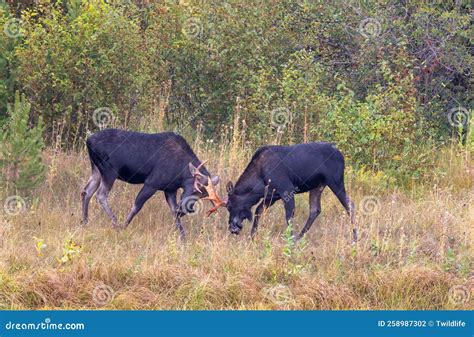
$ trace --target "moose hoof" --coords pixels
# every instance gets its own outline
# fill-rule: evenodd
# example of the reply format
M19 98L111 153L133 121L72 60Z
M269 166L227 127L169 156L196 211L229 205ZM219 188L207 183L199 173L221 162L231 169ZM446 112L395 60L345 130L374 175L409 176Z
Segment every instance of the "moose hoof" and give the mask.
M124 226L122 226L116 223L115 222L112 226L112 227L115 231L119 232L126 228L125 224Z
M352 243L355 244L358 240L358 232L356 228L355 227L352 231Z

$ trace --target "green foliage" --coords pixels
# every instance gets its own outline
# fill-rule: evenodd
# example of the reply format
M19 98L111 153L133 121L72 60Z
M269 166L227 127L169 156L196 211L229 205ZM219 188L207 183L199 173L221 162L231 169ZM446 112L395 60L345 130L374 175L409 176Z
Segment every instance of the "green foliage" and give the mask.
M367 95L364 101L356 100L353 93L342 84L338 88L340 98L333 101L327 114L317 126L324 138L335 142L342 152L348 155L353 165L360 167L366 165L370 167L375 171L386 171L392 176L404 176L408 174L414 175L418 164L412 160L419 149L416 145L417 138L421 136L424 131L416 117L417 103L415 96L416 90L412 84L412 79L410 75L404 76L393 72L385 62L382 66L384 71L385 85L378 85Z
M293 224L291 220L289 220L289 224L286 228L282 236L284 240L285 245L284 243L283 255L284 255L288 258L292 257L293 250L295 246L295 241L293 233L293 228L294 228Z
M29 121L29 116L31 105L27 100L25 96L16 91L14 104L9 107L10 118L2 136L0 151L0 169L2 173L2 179L1 183L11 190L28 192L41 184L44 180L44 174L45 168L42 162L43 136L44 129L42 120L40 117L36 126L31 127Z
M61 8L51 6L43 13L33 10L26 12L23 17L27 32L24 44L15 51L19 60L18 76L22 86L33 102L32 110L36 113L43 111L48 133L51 133L57 123L63 128L64 141L74 142L87 129L94 129L93 111L101 107L108 107L113 113L114 122L127 125L137 110L147 103L153 85L146 64L148 55L142 42L138 22L124 14L124 9L111 6L101 1L83 2L81 7L71 4L69 8L75 11L68 16L64 16Z
M432 148L446 142L454 135L472 151L472 136L468 122L453 129L446 115L454 106L470 110L470 75L473 67L472 46L471 3L432 3L419 0L401 3L396 1L377 2L259 1L251 4L242 0L234 0L215 3L192 0L173 2L82 0L53 1L45 0L39 5L13 1L10 13L4 8L0 16L0 25L15 16L22 19L22 38L12 38L0 33L0 123L17 87L32 101L31 116L44 116L47 142L59 134L65 148L78 145L88 132L100 127L93 117L95 109L106 107L112 114L107 125L150 131L172 129L193 136L201 124L206 137L229 136L228 129L237 126L254 147L270 143L292 143L310 141L331 141L339 147L355 170L381 172L383 176L400 183L420 178L431 168Z
M449 271L453 269L454 269L456 261L456 254L454 250L450 248L449 247L446 253L445 258L443 262L443 268L445 271Z
M15 73L15 61L14 52L15 48L18 44L18 40L10 37L1 30L0 39L0 128L5 121L9 100L11 100L14 95ZM0 26L3 30L5 26L12 18L9 14L7 6L1 3L0 4Z

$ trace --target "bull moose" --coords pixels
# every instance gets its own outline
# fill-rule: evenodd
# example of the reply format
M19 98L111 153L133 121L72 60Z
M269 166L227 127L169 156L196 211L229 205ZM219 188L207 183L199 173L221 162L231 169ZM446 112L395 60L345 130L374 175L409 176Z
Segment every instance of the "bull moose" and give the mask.
M81 194L83 223L88 223L88 208L90 200L97 190L97 199L106 213L110 217L115 228L119 228L116 218L108 204L108 196L116 179L132 184L143 184L132 208L125 221L124 228L128 226L134 217L142 208L145 202L159 190L163 191L167 202L175 219L176 224L182 238L186 236L180 218L185 214L194 212L194 203L201 198L209 198L208 189L218 184L219 180L218 176L211 176L204 164L197 157L184 138L173 132L150 134L113 129L106 129L91 135L86 142L91 164L92 174ZM183 191L179 205L177 201L177 192L181 187Z
M229 231L234 234L239 234L243 227L242 223L245 219L252 221L251 207L259 203L255 210L251 232L252 237L256 232L260 217L264 209L269 207L279 200L283 200L287 224L289 225L295 211L294 194L309 192L309 216L302 230L294 239L300 240L310 228L321 211L321 196L326 186L331 189L350 216L351 224L355 225L355 215L354 206L346 192L344 182L344 158L340 151L332 144L323 142L314 142L287 146L279 146L271 145L262 147L257 150L246 168L234 186L230 181L227 185L228 198L220 199L214 192L212 197L215 205L211 212L215 211L221 206L226 207L229 213ZM357 233L354 227L353 232L353 240L357 240Z

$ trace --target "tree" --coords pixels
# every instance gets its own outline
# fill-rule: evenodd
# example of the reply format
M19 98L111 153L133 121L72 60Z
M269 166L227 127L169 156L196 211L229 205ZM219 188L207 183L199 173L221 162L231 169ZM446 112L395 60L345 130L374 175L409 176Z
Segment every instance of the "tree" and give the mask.
M31 105L24 96L16 91L14 104L8 106L9 120L5 126L0 145L0 170L2 173L0 182L9 189L16 192L21 191L25 192L35 188L43 182L45 169L41 156L44 145L43 138L43 133L44 129L42 120L40 117L36 126L29 125L29 117Z

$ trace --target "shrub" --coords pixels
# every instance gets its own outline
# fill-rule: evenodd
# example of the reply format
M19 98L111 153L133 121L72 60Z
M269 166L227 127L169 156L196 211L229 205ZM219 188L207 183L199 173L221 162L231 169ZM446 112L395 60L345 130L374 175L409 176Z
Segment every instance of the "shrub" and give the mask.
M23 16L26 32L25 41L16 51L19 63L18 78L31 100L33 114L43 113L49 135L56 126L62 130L62 138L70 144L76 143L86 130L97 128L97 121L93 121L93 112L98 108L107 107L110 114L107 118L121 124L127 125L135 112L139 109L146 110L150 85L147 59L137 21L125 15L123 8L109 5L101 1L83 2L81 7L75 7L74 15L64 16L61 8L50 4L41 14L36 10L26 11Z

